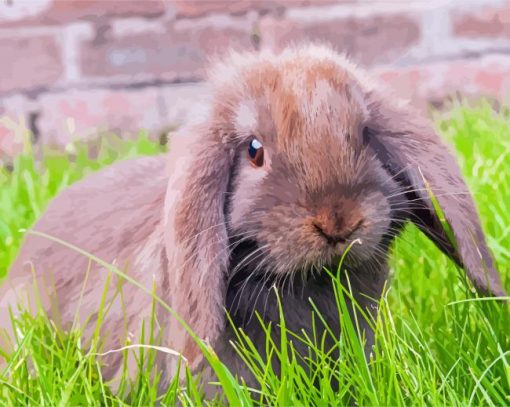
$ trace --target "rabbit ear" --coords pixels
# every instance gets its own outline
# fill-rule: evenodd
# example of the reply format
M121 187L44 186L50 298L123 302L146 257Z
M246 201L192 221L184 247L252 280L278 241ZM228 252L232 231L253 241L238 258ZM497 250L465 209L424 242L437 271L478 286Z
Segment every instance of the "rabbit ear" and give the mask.
M412 214L410 218L440 249L462 266L474 285L483 294L506 295L485 240L476 208L455 160L433 129L422 119L407 107L391 105L391 101L380 98L371 104L370 142L388 172L406 189ZM435 197L445 219L453 232L454 240L449 238L434 208L431 195Z
M168 272L165 290L168 294L170 303L174 311L183 318L200 338L213 346L225 327L224 308L226 289L226 275L229 265L228 239L224 209L231 169L233 162L233 150L224 142L222 133L208 128L200 128L190 132L175 134L170 143L169 180L165 204L165 240L168 262ZM171 321L169 335L171 344L187 358L192 368L196 368L202 359L200 350L194 341L176 321Z

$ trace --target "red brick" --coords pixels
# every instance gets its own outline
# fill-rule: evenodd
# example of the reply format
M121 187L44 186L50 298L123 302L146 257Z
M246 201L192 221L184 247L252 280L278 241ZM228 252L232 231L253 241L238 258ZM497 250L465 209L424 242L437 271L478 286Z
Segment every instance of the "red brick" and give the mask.
M95 20L113 17L154 17L162 15L165 11L165 7L164 0L46 0L35 3L14 0L11 4L4 2L0 5L3 11L0 15L0 26L41 25L48 25L65 23L78 20Z
M150 131L157 131L162 125L162 119L159 109L159 96L157 88L144 88L146 89L118 90L97 89L93 90L73 90L43 95L39 97L40 115L38 121L39 138L44 143L60 146L64 146L73 140L91 137L103 132L112 131L120 135L127 134L134 134L143 129Z
M8 162L23 150L23 141L30 137L28 127L27 114L33 106L28 99L19 95L18 96L8 97L0 99L0 161Z
M496 7L490 7L484 6L480 8L474 8L469 11L456 12L452 12L453 28L454 34L461 37L474 38L480 38L487 37L491 38L500 37L510 38L510 1L507 1L501 5Z
M173 26L167 26L167 30L163 33L136 33L116 38L110 30L103 32L102 36L82 45L81 56L81 65L84 76L100 77L111 76L118 76L160 78L173 80L195 78L203 75L203 69L209 57L214 54L220 54L230 47L240 49L246 49L251 48L250 33L248 29L209 26L203 27L189 27L177 29Z
M336 3L339 0L245 0L241 1L235 0L175 0L175 6L177 17L185 17L190 18L203 16L212 13L235 14L241 14L253 10L264 12L282 10L289 7L314 6Z
M450 96L459 94L465 97L483 97L496 98L501 100L507 96L510 91L510 56L498 55L489 55L479 59L458 60L425 64L403 68L381 68L374 71L389 87L398 96L409 99L417 106L426 107L427 102L435 102L439 103Z
M61 60L61 53L54 37L49 35L41 36L21 37L16 37L12 38L4 37L0 38L0 54L2 58L0 65L0 94L17 90L27 90L52 85L60 78L63 72L63 68Z
M202 82L191 84L174 84L159 88L161 97L162 105L164 108L164 119L167 125L171 127L177 127L185 123L202 119L204 114L208 109L203 105L208 106L207 99L210 94L210 88Z
M17 137L17 133L13 131L11 127L5 123L0 118L0 165L11 160L14 157L20 154L23 150L23 143L19 137Z
M371 66L375 64L392 62L420 40L420 29L417 21L406 14L401 13L391 14L386 13L377 15L339 17L330 19L309 21L289 18L281 19L270 17L263 19L260 30L261 32L262 44L273 44L274 48L281 49L291 43L297 43L305 41L317 41L329 43L339 51L347 53L351 59L363 65Z
M240 1L218 0L212 0L208 1L200 0L176 0L175 7L177 17L197 17L212 13L224 13L237 14L247 12L254 7L253 1Z

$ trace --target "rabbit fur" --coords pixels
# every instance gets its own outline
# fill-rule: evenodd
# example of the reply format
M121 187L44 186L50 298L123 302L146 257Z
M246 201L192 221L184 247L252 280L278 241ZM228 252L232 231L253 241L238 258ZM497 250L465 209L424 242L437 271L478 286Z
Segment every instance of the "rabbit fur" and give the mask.
M235 337L226 318L225 308L261 351L266 342L254 313L258 312L266 322L280 320L274 286L281 297L287 325L293 332L311 331L311 298L333 330L340 328L331 281L321 270L324 265L334 270L345 248L357 238L345 261L355 299L375 317L380 296L388 277L387 262L388 247L407 221L413 222L463 269L482 295L505 294L484 237L477 211L455 160L428 123L362 71L326 45L300 45L280 52L232 53L211 68L209 78L211 89L210 110L171 137L169 154L120 162L71 186L52 201L33 229L57 237L115 265L168 303L234 372L250 382L250 374L229 343ZM40 236L28 235L3 287L0 299L1 326L9 329L7 307L20 301L31 287L33 274L42 290L41 301L59 327L67 328L78 311L87 338L92 334L108 272L75 251ZM114 276L106 298L113 303L101 330L106 350L123 346L126 334L136 342L143 319L149 319L152 300L148 294ZM183 354L194 371L208 371L199 347L176 320L160 308L158 315L160 343ZM429 192L433 191L457 242L452 245L434 211ZM253 139L257 139L265 149L263 166L254 166L247 152ZM106 356L106 375L114 375L121 362L120 353ZM374 336L367 324L362 322L368 352ZM172 362L162 356L162 369L171 377Z

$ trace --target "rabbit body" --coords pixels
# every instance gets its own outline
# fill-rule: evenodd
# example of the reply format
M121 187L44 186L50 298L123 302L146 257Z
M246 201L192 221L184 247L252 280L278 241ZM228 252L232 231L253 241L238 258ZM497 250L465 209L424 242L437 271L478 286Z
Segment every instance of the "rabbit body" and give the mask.
M167 258L163 245L162 221L163 203L168 181L165 169L166 155L123 161L89 176L66 189L53 200L33 229L70 244L126 272L129 276L160 297L168 300ZM103 352L118 349L125 345L128 337L133 344L138 342L142 321L149 322L151 317L152 298L147 292L124 281L85 255L48 237L31 235L23 246L0 293L1 327L10 327L9 306L15 311L20 304L35 313L37 309L34 290L34 275L37 286L37 293L50 316L62 330L71 328L77 315L79 327L84 328L84 338L89 340L95 329L104 290L108 287L105 303L109 306L101 330ZM262 355L266 345L266 338L256 317L257 312L265 322L277 326L280 320L278 298L281 302L287 326L293 332L305 332L312 337L312 301L334 333L339 331L338 312L333 288L329 277L321 275L311 277L305 281L297 277L291 290L287 285L279 286L261 278L250 279L250 270L245 270L229 282L225 304L236 326L242 328ZM221 339L215 344L215 351L226 365L250 384L254 385L252 374L230 345L237 338L230 324L226 324ZM363 293L377 299L387 276L384 272L364 282L360 275L350 282L356 294ZM111 353L105 359L104 376L109 379L116 376L122 359L120 353ZM161 370L166 374L165 383L171 378L174 359L160 355ZM156 305L160 336L169 317L168 312ZM364 296L357 296L357 301L376 315L376 305ZM361 327L367 334L367 350L373 342L372 332L361 317ZM2 347L7 350L12 344L3 337ZM280 334L276 328L272 338L278 343ZM306 351L298 341L295 345L297 350ZM212 372L205 370L205 377L213 378Z
M163 254L160 246L162 205L167 183L164 170L166 158L161 156L124 161L92 175L66 189L53 200L33 229L62 240L117 266L150 290L158 270L162 269ZM85 328L85 338L89 338L95 328L102 296L107 284L108 270L96 263L90 261L88 257L45 237L32 235L28 237L10 271L8 280L3 283L0 295L0 321L3 328L10 327L8 306L15 311L18 303L35 313L37 307L33 285L34 274L42 304L60 328L68 329L78 314L81 328ZM112 307L108 313L103 332L108 338L108 349L124 345L128 331L135 337L139 330L141 321L151 312L151 298L140 290L112 275L112 281L108 286L107 304L112 303ZM119 283L122 287L123 299L119 297Z
M390 244L408 220L413 222L464 269L481 293L500 295L504 292L483 234L476 209L453 157L426 121L367 77L363 72L326 46L300 46L275 55L268 53L230 54L209 72L212 89L210 108L171 138L169 155L121 162L72 186L55 199L33 229L62 239L120 268L169 304L233 371L253 384L250 374L229 343L235 337L225 316L225 308L262 352L266 342L254 312L273 325L279 323L278 292L290 331L311 333L311 299L334 331L339 329L338 312L330 279L322 271L323 265L334 271L340 258L350 246L345 262L353 294L364 310L376 317L378 300L388 276L386 262ZM51 311L57 298L61 315L54 315L62 326L72 322L83 289L80 314L82 324L89 324L88 335L92 332L94 319L84 319L98 308L107 273L94 262L87 274L88 260L74 250L32 234L25 241L0 298L1 326L6 327L5 308L30 281L30 263L43 287L50 276L54 276L54 289L43 299L45 307ZM149 317L152 299L146 292L114 278L107 298L119 297L105 319L102 335L107 339L106 349L121 346L127 333L136 341L142 320ZM193 370L208 370L197 344L174 317L157 308L160 343L183 354ZM450 241L434 209L430 194L434 193L457 242ZM367 323L360 319L368 354L374 337ZM108 364L113 372L118 366L120 358L113 353ZM171 377L171 362L163 356L161 365Z

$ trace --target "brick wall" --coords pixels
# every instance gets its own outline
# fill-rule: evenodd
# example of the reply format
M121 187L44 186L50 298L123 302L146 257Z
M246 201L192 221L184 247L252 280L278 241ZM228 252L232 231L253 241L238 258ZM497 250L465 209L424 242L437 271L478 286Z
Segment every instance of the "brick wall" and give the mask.
M229 46L240 49L281 48L290 43L305 40L325 40L389 83L403 96L422 107L428 102L440 102L452 94L487 96L503 99L510 93L510 0L391 0L245 0L0 0L0 155L11 155L17 149L14 137L22 126L28 127L41 142L64 145L73 139L108 130L126 133L146 129L155 134L180 123L204 91L201 81L208 58L212 55L221 55Z

